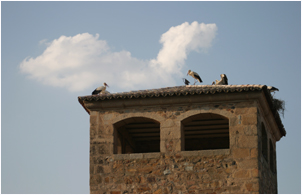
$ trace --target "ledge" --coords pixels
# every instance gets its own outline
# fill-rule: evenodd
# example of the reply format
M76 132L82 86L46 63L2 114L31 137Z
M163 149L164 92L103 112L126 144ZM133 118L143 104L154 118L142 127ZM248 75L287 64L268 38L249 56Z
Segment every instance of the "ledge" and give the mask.
M214 150L205 150L189 151L182 151L179 153L183 156L207 156L224 155L229 155L230 153L230 149L216 149Z
M179 154L184 157L195 156L206 156L225 155L229 155L230 153L230 149L218 149L216 150L207 150L189 151L182 151L175 154ZM140 153L122 154L113 154L112 157L115 160L123 160L142 159L146 159L161 158L161 156L163 153L158 152L156 153Z
M112 157L116 160L134 159L147 159L156 158L160 158L161 154L160 152L156 153L140 153L124 154L113 154Z

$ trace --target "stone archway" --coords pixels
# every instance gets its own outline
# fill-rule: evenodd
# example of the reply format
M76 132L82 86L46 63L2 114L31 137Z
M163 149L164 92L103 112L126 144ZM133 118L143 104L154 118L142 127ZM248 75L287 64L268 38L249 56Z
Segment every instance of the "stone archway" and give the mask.
M229 119L221 115L212 113L200 113L202 114L197 114L189 117L182 120L182 135L185 137L181 140L184 142L182 149L186 151L198 150L217 149L226 149L230 148L229 129Z
M114 124L114 153L116 154L139 153L160 152L160 123L152 119L144 117L132 117L120 121Z

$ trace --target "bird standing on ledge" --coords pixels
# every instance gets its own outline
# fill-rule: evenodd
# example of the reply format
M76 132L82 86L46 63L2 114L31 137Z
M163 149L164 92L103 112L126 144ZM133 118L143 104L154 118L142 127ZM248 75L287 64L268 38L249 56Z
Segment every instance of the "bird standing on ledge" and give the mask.
M190 70L189 70L187 74L188 75L192 76L196 81L194 82L194 86L196 82L199 81L201 84L202 80L198 74L197 73Z
M222 74L220 75L221 79L220 81L216 80L216 84L214 82L211 84L219 85L228 85L228 79L226 75L224 74Z
M92 95L95 95L103 93L106 91L106 86L109 87L105 82L104 85L105 86L101 86L95 89L92 93Z

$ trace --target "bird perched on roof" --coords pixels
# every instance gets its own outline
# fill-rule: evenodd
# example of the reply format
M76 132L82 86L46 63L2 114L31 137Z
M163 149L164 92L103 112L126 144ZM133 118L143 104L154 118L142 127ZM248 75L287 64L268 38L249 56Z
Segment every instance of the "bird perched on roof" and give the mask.
M203 82L199 75L197 73L190 70L189 70L187 74L188 75L192 76L195 80L194 84L194 86L196 82L199 81L200 83Z
M183 83L184 81L185 85L189 85L190 83L187 79L183 78Z
M220 75L221 79L220 81L216 80L214 81L216 81L215 85L228 85L228 79L226 75L224 74L222 74ZM213 81L212 86L214 83Z
M104 82L104 85L97 88L92 92L92 95L96 95L99 94L107 92L106 91L106 87L110 87Z
M271 86L267 86L267 88L269 91L270 92L274 92L279 91L279 89L275 87Z

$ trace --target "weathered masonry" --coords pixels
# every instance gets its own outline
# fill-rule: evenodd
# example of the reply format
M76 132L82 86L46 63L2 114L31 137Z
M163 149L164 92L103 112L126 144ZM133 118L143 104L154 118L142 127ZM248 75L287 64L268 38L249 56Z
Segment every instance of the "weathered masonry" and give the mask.
M286 133L278 113L274 108L271 94L265 85L227 85L223 86L207 85L183 86L109 94L86 96L79 97L79 102L90 115L90 193L238 193L277 193L276 148L276 144Z

